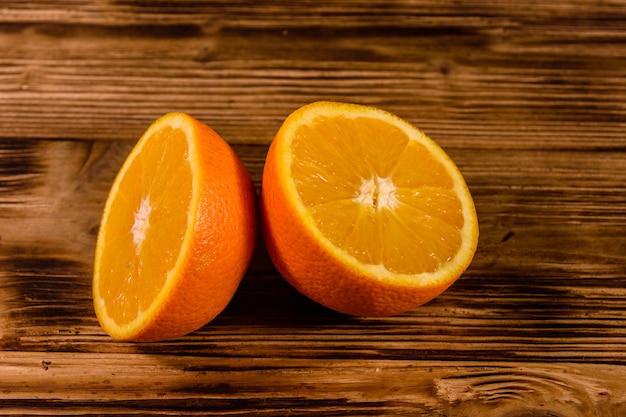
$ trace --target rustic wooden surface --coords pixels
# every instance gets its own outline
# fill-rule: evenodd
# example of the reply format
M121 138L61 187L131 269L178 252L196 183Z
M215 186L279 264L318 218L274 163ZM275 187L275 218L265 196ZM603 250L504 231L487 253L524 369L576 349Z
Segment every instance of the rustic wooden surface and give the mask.
M438 1L316 2L250 1L4 0L0 6L0 414L195 414L253 416L309 415L314 416L626 416L626 1ZM301 297L278 276L260 245L233 303L213 322L187 337L165 343L135 344L115 342L99 329L90 300L92 257L100 213L114 175L136 139L155 118L170 110L186 111L217 129L233 146L259 185L266 148L285 116L299 106L322 98L381 106L413 122L441 144L459 165L475 198L481 229L479 248L472 266L452 288L429 304L402 315L381 320L337 315Z

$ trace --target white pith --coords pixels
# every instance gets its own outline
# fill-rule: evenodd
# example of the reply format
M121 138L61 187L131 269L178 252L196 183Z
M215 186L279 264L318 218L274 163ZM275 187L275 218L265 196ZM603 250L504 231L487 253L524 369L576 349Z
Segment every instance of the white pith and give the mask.
M143 243L146 237L146 233L150 226L150 222L149 219L152 208L149 198L147 196L141 200L140 206L134 214L134 223L131 229L131 232L133 237L133 241L137 255L139 255Z
M359 190L359 194L353 200L361 204L366 207L370 207L374 210L378 210L387 209L392 210L398 205L398 201L395 195L396 187L390 178L382 178L378 176L367 179L363 179Z

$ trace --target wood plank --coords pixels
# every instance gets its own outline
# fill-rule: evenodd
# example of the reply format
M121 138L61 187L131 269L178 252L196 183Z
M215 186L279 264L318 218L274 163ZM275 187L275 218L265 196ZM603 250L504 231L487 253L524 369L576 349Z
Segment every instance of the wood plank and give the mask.
M161 343L142 348L152 354L162 351L233 357L338 358L404 358L468 360L478 356L495 360L510 360L625 364L626 339L623 330L626 320L625 290L626 238L623 234L626 174L623 169L624 153L541 150L493 150L453 149L452 156L459 160L475 198L481 224L481 236L475 260L463 278L439 298L425 306L398 317L383 319L360 319L334 314L306 300L280 279L260 244L250 269L231 305L218 319L179 344ZM0 347L5 350L108 352L133 352L134 347L110 341L101 331L92 312L90 286L92 256L100 212L111 182L132 144L127 142L46 141L0 142L4 157L22 163L7 165L0 174L0 220L3 251L0 257L0 299L6 310L0 314L3 327ZM259 183L266 146L240 145L235 147ZM361 337L365 328L369 338Z
M242 359L235 362L218 358L206 358L165 355L147 355L135 356L108 354L43 353L36 357L20 353L2 352L0 356L0 372L8 377L3 379L4 390L0 392L3 414L20 413L54 413L62 410L69 413L112 414L144 412L167 413L217 412L231 408L238 415L282 415L286 413L301 415L410 415L423 414L432 416L507 415L617 416L626 411L626 397L623 390L626 380L622 367L569 364L500 363L496 362L437 362L377 360L373 361Z
M0 136L15 138L135 139L156 116L171 110L185 110L212 125L232 143L268 143L286 115L301 104L323 98L379 105L402 115L446 143L512 147L527 146L529 140L538 146L554 146L554 142L585 148L623 146L621 131L626 119L624 73L626 66L626 9L617 2L578 8L576 2L536 3L531 9L518 2L500 6L487 2L438 7L428 2L412 5L400 3L377 16L381 3L365 9L351 2L323 5L310 12L307 6L246 7L246 2L210 5L200 2L179 6L171 4L134 6L127 2L78 2L71 10L52 2L32 3L7 2L2 15L5 22L0 28L3 50L0 56Z

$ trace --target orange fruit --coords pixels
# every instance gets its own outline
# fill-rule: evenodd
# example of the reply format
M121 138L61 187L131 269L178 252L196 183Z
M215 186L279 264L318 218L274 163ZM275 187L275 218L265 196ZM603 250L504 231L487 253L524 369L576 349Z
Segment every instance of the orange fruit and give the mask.
M300 292L324 306L343 313L360 316L390 316L410 310L436 297L449 287L468 268L477 247L478 223L473 200L462 175L454 163L440 147L414 126L394 115L380 109L352 104L328 102L316 102L298 109L286 118L270 146L264 167L261 192L261 211L264 240L269 254L278 271Z
M128 156L112 185L103 213L95 250L93 288L94 307L101 327L111 336L119 340L154 341L176 338L200 328L219 314L231 300L248 266L256 240L255 190L248 172L230 146L214 131L206 125L183 113L169 113L155 121L142 136Z

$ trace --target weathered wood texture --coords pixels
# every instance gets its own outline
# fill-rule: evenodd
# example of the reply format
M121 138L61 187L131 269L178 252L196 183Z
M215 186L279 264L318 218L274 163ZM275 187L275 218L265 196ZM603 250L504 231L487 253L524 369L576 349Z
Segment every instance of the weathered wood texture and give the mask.
M170 414L255 415L626 416L626 1L441 2L437 1L352 2L60 1L9 1L0 4L0 414ZM298 106L321 98L377 105L401 115L422 128L448 151L464 173L476 202L481 228L479 248L472 266L451 289L427 305L394 318L370 319L340 316L304 299L282 280L259 245L248 274L227 310L203 329L176 341L147 344L118 343L100 330L91 305L91 260L101 210L113 177L134 142L154 118L170 110L183 110L210 124L232 144L259 186L266 149L283 118Z

